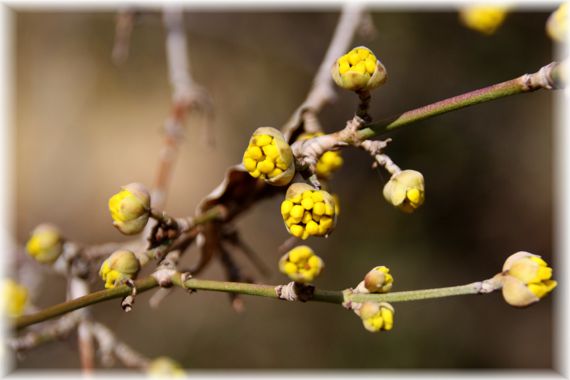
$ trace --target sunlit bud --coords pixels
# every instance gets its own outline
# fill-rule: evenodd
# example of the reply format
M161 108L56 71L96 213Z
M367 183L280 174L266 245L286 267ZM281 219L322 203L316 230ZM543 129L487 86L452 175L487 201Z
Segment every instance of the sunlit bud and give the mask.
M420 172L413 170L403 170L393 175L386 184L383 190L383 194L386 200L390 203L404 212L411 213L423 204L425 197L424 180L423 176Z
M547 263L538 256L524 251L520 251L510 256L505 262L501 279L503 285L502 290L506 302L513 306L522 307L527 306L538 301L549 293L557 286L557 282L552 279L552 268L548 267Z
M387 73L385 68L372 52L371 50L363 46L360 46L353 49L349 52L338 59L333 65L331 69L331 74L334 81L339 87L353 91L369 91L383 84L387 78Z
M63 239L58 229L54 226L50 224L41 224L34 229L31 236L26 245L26 249L29 255L33 257L37 261L41 263L51 264L60 256L63 251Z
M185 377L186 374L181 365L172 359L163 356L152 360L147 369L147 374L151 377L158 378Z
M364 326L369 332L388 331L392 329L394 320L394 310L392 306L384 301L380 303L368 301L363 303L357 313L362 320Z
M364 278L364 285L367 290L372 293L382 293L390 291L392 287L393 283L393 278L389 271L388 267L382 266L377 266L366 274Z
M279 268L282 273L285 274L294 281L302 283L312 282L321 272L324 267L324 263L321 258L316 255L310 247L302 245L304 246L297 246L281 257L279 261Z
M279 186L287 185L291 181L295 174L295 166L294 159L291 148L281 133L277 129L270 127L260 127L253 133L248 146L243 156L243 165L250 175L256 178L260 178L272 185Z
M311 236L328 236L334 228L336 223L335 203L333 197L327 192L323 190L317 190L305 183L294 183L288 188L285 199L281 205L281 213L287 229L294 236L304 240Z
M28 299L28 291L25 287L10 279L3 279L2 299L0 301L2 314L11 318L15 318L21 316L25 309Z
M566 2L560 5L558 9L551 14L548 19L546 25L546 30L548 35L554 40L561 43L566 41L567 37L568 29L568 3Z
M137 183L132 183L122 187L121 191L110 198L109 203L109 209L113 220L113 224L122 234L131 235L139 233L143 230L147 223L150 215L150 194L144 185Z
M459 14L461 22L467 27L486 35L492 35L504 21L507 15L507 8L502 6L479 6L475 5L466 7L460 10L460 14Z
M126 250L117 250L102 263L99 273L100 277L105 281L105 288L113 288L122 284L127 280L136 278L136 276L140 269L140 263L136 256L133 252Z

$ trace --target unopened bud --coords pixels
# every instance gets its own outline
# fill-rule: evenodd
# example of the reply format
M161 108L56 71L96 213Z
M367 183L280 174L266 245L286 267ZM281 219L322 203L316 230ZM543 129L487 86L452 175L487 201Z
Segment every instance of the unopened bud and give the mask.
M291 148L280 131L271 127L260 127L253 133L243 157L243 165L252 177L262 179L271 185L280 186L288 185L295 175L295 165Z
M411 213L421 206L424 202L425 196L424 180L423 176L420 172L413 170L403 170L393 175L384 187L383 192L384 198L390 203L402 211L407 213Z
M331 74L334 81L339 87L353 91L369 91L376 88L385 83L387 77L387 73L385 68L372 52L371 50L363 46L360 46L353 49L349 52L338 59L333 65L331 69Z
M287 189L286 198L281 205L281 213L287 229L291 235L305 240L310 236L328 236L334 228L336 223L336 215L334 198L327 192L323 190L317 190L305 183L294 183Z
M113 288L122 284L127 280L136 278L141 266L139 261L134 253L128 250L117 250L103 262L99 272L100 276L105 282L105 288Z
M29 255L33 257L37 261L41 263L50 264L56 261L63 251L63 240L59 231L54 225L48 224L41 224L34 229L31 236L26 245L26 249Z
M113 221L113 225L122 233L126 235L131 235L139 233L143 230L147 223L150 215L150 194L144 185L137 183L132 183L122 187L121 191L110 198L109 203L109 208Z

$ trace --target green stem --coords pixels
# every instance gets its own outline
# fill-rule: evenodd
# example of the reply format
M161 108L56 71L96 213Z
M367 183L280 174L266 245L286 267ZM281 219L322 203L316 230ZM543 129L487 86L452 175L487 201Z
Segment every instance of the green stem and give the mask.
M390 118L374 123L366 124L365 128L359 131L357 137L359 141L371 138L377 135L384 134L398 128L445 113L481 103L517 94L543 89L556 89L564 87L564 67L566 63L560 63L554 62L531 74L526 74L511 80L476 90L402 113L394 117Z
M398 302L418 300L489 292L499 288L489 281L477 282L465 285L451 287L379 294L353 294L350 290L338 291L316 289L310 301L340 304L347 301L358 302L372 301L381 302ZM79 298L49 307L34 314L18 317L13 323L13 327L17 330L64 314L81 308L108 300L128 296L131 292L131 288L125 285L114 288L95 292ZM172 282L176 285L187 289L223 292L271 298L278 299L275 285L269 285L203 280L191 278L182 283L181 274L178 273L172 276ZM158 286L157 282L152 276L135 282L138 294ZM484 290L485 284L489 286Z
M110 289L98 291L75 299L46 308L36 313L19 317L15 319L13 326L18 330L23 328L64 314L81 308L108 300L127 296L131 293L131 289L128 285L124 285ZM148 277L135 282L135 284L138 294L158 286L157 281L152 277Z
M360 303L368 301L381 302L399 302L412 301L463 295L476 294L483 293L481 283L482 282L476 282L464 285L449 287L429 289L378 294L355 294L345 291L345 300Z

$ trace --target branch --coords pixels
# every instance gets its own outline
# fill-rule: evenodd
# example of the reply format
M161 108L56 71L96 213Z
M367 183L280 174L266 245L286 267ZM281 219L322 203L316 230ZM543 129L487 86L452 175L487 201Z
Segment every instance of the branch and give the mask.
M358 131L358 140L361 141L378 135L382 135L395 129L442 114L477 104L499 99L508 96L535 91L541 89L560 89L565 87L565 72L567 63L552 62L533 74L525 74L517 78L473 91L405 112L397 116L374 123L367 124L365 129Z
M287 141L302 122L306 111L314 115L320 112L325 105L332 102L335 98L335 92L330 73L331 68L336 59L347 51L358 28L362 20L364 9L363 4L354 2L347 2L343 9L326 53L313 80L312 86L308 93L306 98L293 114L289 121L283 126L282 130Z
M461 295L489 293L499 288L490 280L486 280L465 285L452 287L388 293L384 294L360 294L352 293L350 289L341 291L315 289L310 301L340 304L347 302L362 302L366 301L389 302L398 302L438 298ZM123 285L113 289L99 291L80 298L47 308L37 313L20 317L14 321L13 327L19 330L23 328L61 315L74 310L108 300L123 297L131 293L131 287ZM183 274L177 273L171 278L173 284L189 290L201 290L212 291L280 299L277 290L278 286L257 284L206 280L202 280L191 278L183 281ZM135 282L138 294L158 286L157 282L152 276Z

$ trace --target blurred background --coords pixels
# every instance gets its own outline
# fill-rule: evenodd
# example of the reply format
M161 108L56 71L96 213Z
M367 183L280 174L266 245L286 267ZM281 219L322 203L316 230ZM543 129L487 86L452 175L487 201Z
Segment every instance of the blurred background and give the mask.
M372 168L370 158L355 149L343 151L345 165L332 180L332 189L340 196L341 212L335 232L327 239L310 239L309 244L326 260L326 270L315 284L329 290L355 286L371 267L386 264L394 274L396 291L464 284L489 277L499 271L506 257L524 249L555 262L553 215L553 94L543 91L479 105L424 121L390 135L393 140L386 151L401 168L420 170L426 178L426 202L418 212L407 216L389 205L380 194L388 175ZM135 181L152 185L162 138L162 125L170 110L171 96L165 59L164 32L159 11L146 12L135 24L128 61L118 67L111 62L116 14L111 12L19 11L16 15L16 124L14 128L15 207L14 234L22 246L33 228L44 221L57 224L68 239L90 244L125 240L112 225L106 201L122 185ZM390 333L372 334L364 330L358 317L338 306L316 303L300 304L248 297L242 315L232 311L226 294L200 292L191 296L178 289L155 310L148 306L149 293L139 296L133 312L125 314L116 300L92 307L94 316L112 328L120 339L149 357L168 355L191 369L299 369L552 368L554 357L552 311L558 293L527 309L508 307L499 293L397 304L395 326ZM205 146L203 119L190 118L165 210L176 216L192 215L199 201L219 184L227 166L240 162L251 132L258 126L281 127L304 98L324 54L338 18L338 10L237 10L233 12L188 10L185 17L192 75L214 99L216 149ZM378 33L371 39L356 38L354 46L365 44L382 60L389 73L387 84L373 93L371 115L380 118L536 70L553 59L553 45L545 33L545 22L552 9L523 9L512 12L495 35L487 37L461 26L456 8L419 11L373 8L373 21ZM287 279L277 272L278 247L288 236L279 213L280 198L261 202L238 222L243 235L274 271L268 280L259 276L247 261L242 269L268 284L284 283ZM66 340L47 344L24 354L18 368L79 369L75 335ZM320 119L326 131L338 131L353 114L357 100L355 94L340 91L336 103L322 112ZM43 270L41 293L33 296L34 303L43 307L65 300L65 280ZM224 279L217 261L202 274L201 278ZM185 265L197 261L195 247L184 256ZM93 282L93 290L104 287L101 280Z

